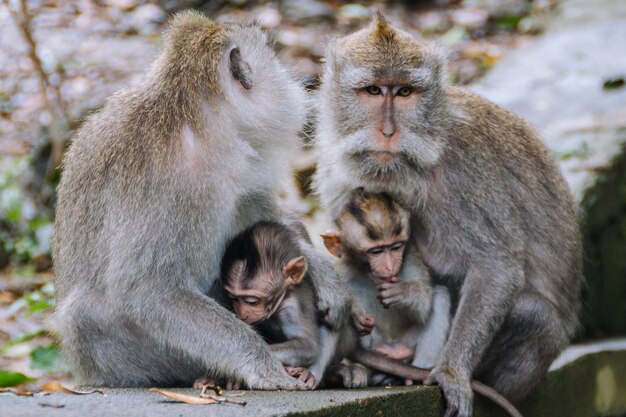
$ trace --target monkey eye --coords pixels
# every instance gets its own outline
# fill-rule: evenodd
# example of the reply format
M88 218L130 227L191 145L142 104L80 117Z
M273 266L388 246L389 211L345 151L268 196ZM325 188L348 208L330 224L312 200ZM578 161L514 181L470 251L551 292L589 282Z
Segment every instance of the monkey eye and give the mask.
M382 92L381 88L377 86L373 85L371 86L365 87L365 91L370 95L380 95Z
M413 89L411 87L405 86L403 87L402 87L397 91L397 95L403 97L408 97L413 91Z
M372 254L375 255L380 254L384 252L384 248L376 247L377 248L373 248L367 251L368 254Z
M242 299L244 303L251 306L255 306L259 304L259 299L256 297L245 297Z
M404 246L404 242L397 242L391 245L391 250L395 251L400 249Z

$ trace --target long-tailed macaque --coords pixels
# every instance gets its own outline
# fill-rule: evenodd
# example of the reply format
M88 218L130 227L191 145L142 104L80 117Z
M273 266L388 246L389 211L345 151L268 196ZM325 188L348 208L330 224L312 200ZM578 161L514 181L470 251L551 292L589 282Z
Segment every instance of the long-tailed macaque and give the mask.
M295 231L275 222L259 222L235 237L225 250L221 274L223 287L231 301L233 310L240 319L256 328L270 343L270 350L289 372L311 388L315 388L322 382L329 365L333 365L335 379L339 378L344 387L353 388L367 386L369 373L366 367L408 380L421 382L429 375L428 370L417 368L383 356L376 352L369 352L358 347L357 327L371 330L374 320L360 308L353 306L354 323L346 322L342 328L332 329L320 322L318 313L315 308L315 294L309 280L306 259L302 256ZM491 388L472 380L471 388L498 404L512 417L521 417L518 411L504 398ZM210 375L197 381L197 385L214 382ZM228 386L238 387L240 381L229 381ZM424 344L430 342L423 337Z
M422 368L432 368L445 343L450 321L450 299L448 291L444 286L431 286L429 273L420 260L410 228L410 214L385 193L370 193L358 188L353 192L350 200L334 222L338 230L326 232L323 236L325 245L332 254L340 258L340 275L346 282L356 302L374 317L376 325L370 336L362 338L363 348L376 351L394 359L407 360L414 366Z
M307 109L306 93L282 65L268 45L266 33L254 25L218 24L196 12L181 12L172 19L160 54L140 82L113 95L102 109L89 117L76 135L65 159L58 197L53 250L58 304L54 320L64 350L82 383L119 387L167 385L189 386L202 373L240 380L251 389L305 389L305 385L288 375L258 335L217 302L220 262L227 242L240 231L260 220L281 220L277 202L282 183L290 177L289 158L298 145L298 137ZM349 299L330 264L305 240L299 244L307 258L319 308L331 326L342 326L348 315Z
M271 222L259 222L234 238L227 247L222 261L221 274L223 287L231 302L235 314L246 323L256 328L268 343L273 356L293 374L297 372L300 379L311 388L316 388L322 381L325 372L330 364L338 362L355 351L357 342L356 329L348 323L337 331L330 329L320 322L315 299L315 292L307 272L308 267L295 234L282 224ZM367 379L360 382L365 386Z
M460 289L447 343L427 382L440 384L447 402L446 416L466 417L472 415L472 392L469 384L472 377L491 386L512 400L519 400L537 385L553 360L568 343L577 330L581 280L581 246L575 206L571 194L548 150L524 120L472 93L446 84L445 61L438 49L391 25L378 14L367 27L330 43L321 85L316 144L319 162L314 183L323 205L333 218L338 216L354 189L360 187L372 192L385 192L412 212L412 223L422 260L440 279Z

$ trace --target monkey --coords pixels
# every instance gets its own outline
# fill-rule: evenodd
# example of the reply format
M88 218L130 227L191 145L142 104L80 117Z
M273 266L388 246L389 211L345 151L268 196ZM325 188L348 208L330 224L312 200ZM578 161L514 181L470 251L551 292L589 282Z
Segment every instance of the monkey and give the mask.
M200 373L208 372L220 377L241 380L250 389L306 389L306 385L288 375L259 335L220 304L219 267L226 243L239 232L260 220L281 220L285 215L277 203L280 190L290 177L289 161L299 144L299 135L310 101L298 80L281 64L272 49L266 33L254 24L218 24L198 12L184 11L170 19L159 56L138 82L112 95L101 110L89 116L74 137L64 160L58 194L53 245L57 305L52 322L64 353L81 383L109 387L190 386ZM348 319L349 296L338 280L330 262L304 240L300 245L307 259L318 305L330 326L340 326Z
M268 342L273 356L282 363L291 375L296 377L310 388L315 389L323 382L325 373L330 367L346 388L366 387L368 383L367 367L410 380L423 381L428 374L427 370L414 367L359 348L358 344L357 323L367 328L373 327L374 320L359 307L353 308L354 323L346 322L343 328L331 329L319 320L315 305L315 293L308 276L306 259L301 254L296 233L281 223L262 221L243 231L228 244L221 265L221 282L236 315L244 322L255 327ZM521 417L516 408L491 388L472 381L472 389L492 400L513 417ZM213 382L211 378L200 378L195 386ZM229 381L227 385L238 386L238 382Z
M296 375L310 388L314 389L322 382L324 374L330 364L339 361L357 348L356 328L347 325L335 333L320 322L316 304L314 288L308 274L307 262L301 251L296 234L282 223L263 221L250 227L235 237L227 246L221 265L221 282L236 316L249 325L255 327L269 344L272 355L292 374ZM370 322L371 318L362 313L360 319Z
M369 193L360 188L352 191L351 198L334 222L337 230L329 231L322 235L326 247L332 254L340 259L341 277L345 277L351 293L358 303L374 316L376 327L369 337L365 347L395 359L403 360L410 359L411 364L420 368L433 368L438 355L445 343L450 321L450 299L448 291L444 286L431 286L429 274L419 257L410 232L410 213L396 202L386 193Z
M313 184L323 207L333 217L337 216L355 188L362 187L369 192L385 192L411 212L411 228L415 235L420 256L433 275L450 289L452 298L457 300L446 344L426 383L440 385L447 402L446 417L472 415L471 378L485 383L515 402L525 396L539 383L551 363L577 332L581 281L581 240L573 197L548 150L527 122L514 114L462 88L446 84L445 59L441 49L392 26L378 13L366 27L329 43L319 94L319 111L315 144L318 162Z

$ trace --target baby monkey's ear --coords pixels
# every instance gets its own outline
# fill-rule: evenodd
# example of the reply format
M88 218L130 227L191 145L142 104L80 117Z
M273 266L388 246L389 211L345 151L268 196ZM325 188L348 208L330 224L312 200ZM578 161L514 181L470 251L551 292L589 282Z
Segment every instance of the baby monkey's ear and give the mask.
M305 257L301 256L296 258L291 259L283 268L283 272L288 285L296 285L300 283L303 279L308 269Z
M250 90L253 85L253 76L251 68L249 64L242 58L240 50L238 47L234 47L230 52L230 70L233 77L240 82L240 83L246 90Z
M334 230L330 230L321 235L323 239L324 244L328 251L333 255L339 258L343 257L342 256L344 251L342 243L340 237L339 232Z

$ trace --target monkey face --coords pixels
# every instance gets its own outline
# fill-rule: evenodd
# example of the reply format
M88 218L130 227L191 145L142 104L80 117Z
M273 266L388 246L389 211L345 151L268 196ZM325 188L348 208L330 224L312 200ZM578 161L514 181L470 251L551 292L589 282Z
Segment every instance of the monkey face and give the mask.
M230 298L236 315L245 322L251 325L258 324L272 317L281 306L289 288L300 283L306 274L307 265L304 257L299 256L289 260L281 269L275 266L269 271L261 270L249 279L243 280L241 278L233 280L224 287Z
M444 142L433 128L433 122L437 122L439 112L445 107L440 98L443 74L443 60L436 48L419 41L409 34L394 28L381 16L374 18L371 24L362 30L331 43L325 71L329 76L324 78L321 90L322 95L329 105L321 108L320 120L331 119L337 131L332 133L341 137L342 147L353 168L370 177L381 179L399 172L409 172L435 163L441 154Z
M371 247L364 252L364 257L369 265L373 277L377 284L384 282L390 282L392 278L398 274L402 266L405 245L405 241L398 241L388 245L382 245Z
M286 291L286 285L283 289L278 288L270 291L259 287L254 287L245 289L228 286L225 288L232 303L235 314L243 321L248 324L252 325L260 323L270 318L276 311L284 298ZM258 278L253 281L266 282L267 278Z

